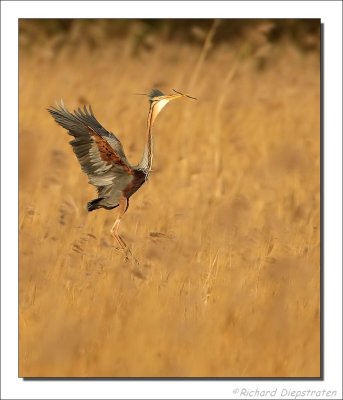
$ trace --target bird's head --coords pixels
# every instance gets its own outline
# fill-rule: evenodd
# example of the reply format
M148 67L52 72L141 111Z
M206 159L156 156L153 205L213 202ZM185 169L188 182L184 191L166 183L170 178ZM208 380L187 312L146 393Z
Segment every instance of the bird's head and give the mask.
M153 123L157 116L166 105L172 100L179 99L185 97L187 97L196 100L196 98L190 96L190 95L182 93L173 89L174 93L169 95L165 95L164 93L157 89L152 89L147 95L149 99L150 103L150 110L149 115L151 119L151 124Z
M168 102L172 100L184 97L187 97L195 100L197 99L187 94L182 93L173 89L172 89L174 93L169 95L165 95L164 93L157 89L152 89L147 95L149 98L150 102L159 101L163 101L163 100Z

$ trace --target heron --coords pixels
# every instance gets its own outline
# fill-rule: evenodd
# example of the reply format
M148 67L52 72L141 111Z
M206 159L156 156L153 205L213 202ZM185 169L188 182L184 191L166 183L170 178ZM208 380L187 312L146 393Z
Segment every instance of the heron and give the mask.
M147 138L141 161L136 165L131 165L126 156L122 144L115 134L106 130L98 121L93 113L92 107L85 105L83 109L79 108L72 113L65 106L62 100L53 107L48 107L48 111L59 125L66 129L68 134L75 138L69 142L80 164L82 170L88 177L89 183L96 187L98 194L97 198L88 202L87 207L88 212L102 208L108 210L118 208L117 217L111 229L111 235L123 250L128 247L119 234L119 227L122 217L128 209L130 197L147 181L152 168L153 152L153 144L152 127L156 118L161 111L170 101L184 97L197 99L189 95L182 93L173 89L174 94L166 95L157 89L153 89L145 95L149 97L149 108L147 120Z

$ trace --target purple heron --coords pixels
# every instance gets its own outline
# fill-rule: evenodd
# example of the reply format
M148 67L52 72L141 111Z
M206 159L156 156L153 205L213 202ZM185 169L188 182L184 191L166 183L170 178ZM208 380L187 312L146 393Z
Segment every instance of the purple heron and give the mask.
M83 110L79 108L72 113L67 110L62 101L55 107L48 108L49 112L58 124L67 130L69 135L75 137L70 143L79 161L82 171L87 174L90 183L96 187L99 197L87 203L88 212L101 208L109 210L118 207L118 215L111 230L112 236L119 244L122 249L128 247L118 233L119 225L122 217L129 207L129 199L146 181L151 170L153 154L152 127L157 116L169 101L184 97L194 98L173 89L174 94L166 95L154 88L147 94L150 104L147 121L147 139L141 162L137 165L131 165L127 159L120 141L115 135L104 128L95 117L91 107L84 106Z

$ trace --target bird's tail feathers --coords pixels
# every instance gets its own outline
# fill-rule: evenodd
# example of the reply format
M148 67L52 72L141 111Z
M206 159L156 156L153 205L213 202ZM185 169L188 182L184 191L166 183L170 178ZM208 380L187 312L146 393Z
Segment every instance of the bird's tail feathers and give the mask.
M105 198L101 197L93 200L87 203L87 208L88 212L90 212L97 209L102 207L101 203L100 205L99 203Z
M97 209L102 208L107 209L105 210L110 210L114 208L118 207L119 204L113 204L110 202L105 197L101 197L96 199L95 199L87 203L87 208L88 212L90 212Z

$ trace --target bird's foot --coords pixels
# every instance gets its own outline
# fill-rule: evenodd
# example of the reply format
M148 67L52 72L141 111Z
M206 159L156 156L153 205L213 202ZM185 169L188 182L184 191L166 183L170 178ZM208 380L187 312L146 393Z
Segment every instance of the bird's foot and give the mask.
M121 252L123 256L124 261L127 262L131 261L132 262L137 265L139 265L139 261L138 260L132 253L132 252L128 246L124 247L122 246L118 246L117 242L116 244L113 245L113 246L115 250Z
M114 244L113 247L114 249L121 252L125 252L125 248L122 247L116 244Z
M137 265L139 265L139 262L137 258L133 255L131 250L127 247L125 250L124 254L124 258L126 262L130 261Z

